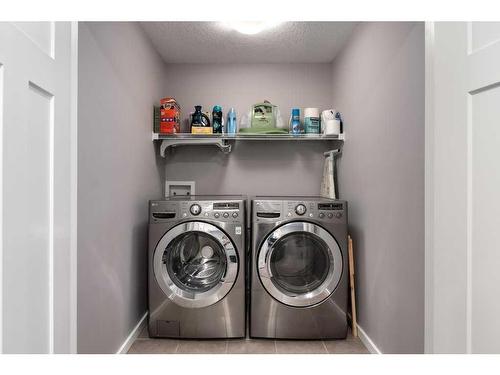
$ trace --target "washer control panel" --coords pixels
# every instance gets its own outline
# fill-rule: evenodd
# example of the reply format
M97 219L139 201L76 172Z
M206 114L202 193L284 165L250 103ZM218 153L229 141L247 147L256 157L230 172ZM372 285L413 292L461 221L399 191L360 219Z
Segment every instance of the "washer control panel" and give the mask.
M222 202L188 200L184 201L180 200L172 201L167 200L163 201L150 201L150 222L160 222L172 220L187 219L214 219L223 222L241 222L244 218L244 209L242 201L232 201Z
M215 219L222 222L233 222L240 217L240 210L241 212L240 202L222 202L200 201L198 202L180 202L181 214L181 218L186 218L197 217L209 219Z

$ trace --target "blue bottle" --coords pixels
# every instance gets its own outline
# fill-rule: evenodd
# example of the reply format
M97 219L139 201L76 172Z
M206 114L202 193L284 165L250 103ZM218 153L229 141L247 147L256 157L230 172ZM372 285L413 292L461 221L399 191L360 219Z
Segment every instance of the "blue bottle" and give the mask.
M291 113L290 122L290 133L295 134L302 134L304 133L304 129L301 125L300 120L300 109L296 108L293 108Z
M227 118L227 123L226 128L227 134L233 135L236 134L237 130L237 126L236 113L234 109L235 108L231 108L228 113Z

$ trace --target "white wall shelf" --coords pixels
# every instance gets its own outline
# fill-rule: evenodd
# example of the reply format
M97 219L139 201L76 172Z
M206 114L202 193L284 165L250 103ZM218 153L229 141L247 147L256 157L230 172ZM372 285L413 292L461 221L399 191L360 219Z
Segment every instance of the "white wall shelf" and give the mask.
M344 135L304 134L297 135L291 134L241 134L231 135L223 134L200 135L187 133L171 134L168 135L153 133L152 136L153 141L161 141L160 154L164 158L167 149L171 147L176 147L184 145L213 145L218 147L225 153L231 152L231 142L236 141L287 141L291 142L314 141L325 141L334 142L333 149L341 149L344 142Z

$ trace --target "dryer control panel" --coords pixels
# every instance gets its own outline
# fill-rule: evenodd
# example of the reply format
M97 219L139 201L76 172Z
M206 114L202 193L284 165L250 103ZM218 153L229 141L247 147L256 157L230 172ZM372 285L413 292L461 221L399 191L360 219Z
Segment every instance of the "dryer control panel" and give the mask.
M314 200L310 199L284 200L267 200L254 200L253 205L253 216L255 221L260 222L272 222L296 219L305 219L318 220L328 222L342 222L346 221L347 202L336 200Z

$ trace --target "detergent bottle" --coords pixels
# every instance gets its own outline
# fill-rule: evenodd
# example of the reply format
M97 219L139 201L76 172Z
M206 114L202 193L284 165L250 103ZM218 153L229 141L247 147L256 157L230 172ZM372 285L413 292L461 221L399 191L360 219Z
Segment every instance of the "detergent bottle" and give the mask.
M213 106L212 117L212 123L213 133L216 134L222 134L223 132L223 118L222 107L218 105Z
M227 134L232 135L236 134L237 130L237 126L236 111L232 108L231 108L228 113L227 117L226 132Z
M202 112L202 106L198 104L195 108L195 112L191 114L191 133L196 134L212 134L212 129L209 118L206 114Z
M290 123L290 130L289 130L291 134L300 134L304 133L304 130L300 122L300 109L296 108L293 108L291 112Z

